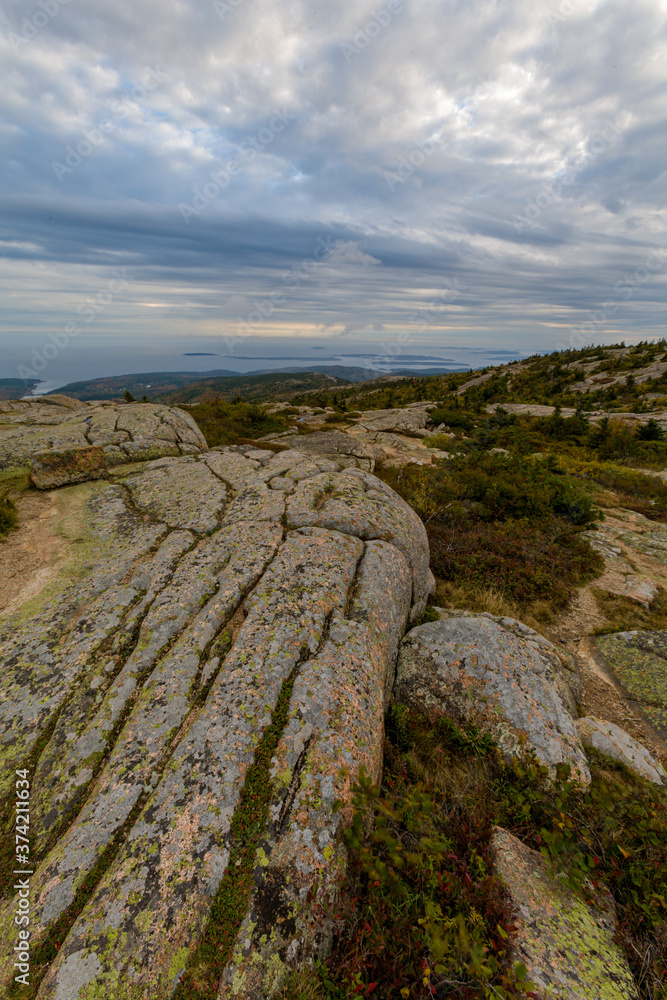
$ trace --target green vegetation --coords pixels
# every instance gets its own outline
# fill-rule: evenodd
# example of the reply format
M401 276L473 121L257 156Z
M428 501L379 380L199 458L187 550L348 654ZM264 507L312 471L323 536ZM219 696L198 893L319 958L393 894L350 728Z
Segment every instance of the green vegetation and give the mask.
M502 826L548 858L572 890L589 900L611 892L618 919L618 936L644 1000L665 1000L667 976L667 793L593 750L590 754L592 784L586 791L570 780L568 767L560 765L554 781L533 758L505 763L491 740L474 729L462 730L443 717L434 723L398 704L388 714L384 777L379 787L362 778L357 788L354 819L346 834L351 861L337 916L341 922L332 955L310 976L301 972L287 984L283 1000L341 1000L372 995L383 1000L419 1000L441 995L462 1000L525 997L529 988L522 965L513 968L508 954L516 931L510 902L492 870L490 839L494 825Z
M0 539L4 538L12 528L16 525L17 519L17 514L16 507L12 500L7 495L0 497Z
M294 402L324 406L339 406L343 400L359 409L376 409L400 406L421 400L442 401L443 408L451 410L454 399L462 401L468 411L481 413L487 405L513 402L558 405L576 408L581 405L587 411L598 409L625 411L640 413L667 406L667 371L649 376L641 374L643 369L667 357L667 341L641 343L629 349L624 346L605 348L594 347L536 355L504 366L442 376L416 377L384 382L380 380L316 392L301 393L293 398ZM589 374L598 381L584 394L573 387L583 382ZM461 396L455 395L466 383L486 378L464 391Z
M188 411L197 423L210 447L233 444L243 440L254 440L267 434L280 432L289 428L289 423L282 414L268 414L265 408L257 404L235 400L231 401L219 399L189 407Z
M0 542L4 539L12 528L16 527L18 515L15 502L16 497L29 488L30 484L29 477L29 470L22 468L13 468L0 471Z
M630 630L662 630L667 629L667 592L661 589L656 597L648 608L626 597L615 595L594 587L593 589L598 606L607 621L606 625L596 630L597 634L602 634Z
M512 462L500 454L473 451L430 466L409 465L399 469L389 465L375 471L420 514L428 532L432 569L440 582L438 599L466 607L475 606L475 594L482 590L495 592L520 611L532 610L538 619L549 621L567 602L574 588L599 575L603 567L602 558L579 536L582 529L591 525L598 515L585 488L563 472L554 459L515 458Z

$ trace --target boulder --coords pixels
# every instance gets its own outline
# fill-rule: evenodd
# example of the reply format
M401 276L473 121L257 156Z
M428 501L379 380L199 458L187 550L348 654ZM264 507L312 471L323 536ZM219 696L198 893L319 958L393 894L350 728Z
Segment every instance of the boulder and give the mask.
M645 748L616 724L591 717L586 717L575 720L580 739L584 745L591 746L625 764L645 778L658 785L667 785L667 773L660 762L655 759Z
M207 450L205 439L191 416L183 410L158 404L145 403L121 404L85 402L55 395L32 399L0 402L0 468L29 466L36 453L48 451L63 452L97 446L103 448L108 466L171 455L198 454Z
M638 1000L639 994L625 957L614 940L615 924L613 909L607 900L600 900L597 907L589 906L565 886L554 874L541 854L532 850L504 829L496 828L493 834L494 872L503 884L514 906L517 935L513 948L513 960L525 964L528 979L533 985L532 996L539 1000Z
M553 772L557 763L569 763L581 782L589 783L590 774L583 749L565 702L560 659L553 656L551 644L528 629L512 619L495 619L491 616L452 612L438 621L413 628L402 641L398 661L395 697L430 716L449 714L463 722L473 722L491 734L507 759L519 754L525 748L532 750L540 761Z
M89 446L61 451L56 450L39 452L34 456L30 474L31 482L39 489L47 490L74 483L104 478L109 475L105 452L101 446Z
M320 455L246 447L151 461L118 483L85 483L66 491L85 536L76 577L60 590L50 581L48 593L0 627L0 743L3 748L2 789L6 793L16 768L40 750L31 779L31 831L36 865L31 880L31 946L35 955L57 926L65 937L44 971L39 997L168 1000L187 968L212 919L212 907L236 892L237 833L249 773L265 757L268 820L256 839L254 881L248 886L242 930L222 975L223 995L266 996L280 987L286 968L317 955L329 930L316 919L323 896L334 894L346 863L340 830L350 819L352 787L362 765L376 781L381 773L384 714L394 679L396 652L410 615L421 612L430 586L426 533L416 514L386 485L360 469L343 469ZM0 904L0 924L8 944L0 957L0 993L14 977L12 951L18 931L11 899ZM274 751L266 757L266 741L276 722Z
M419 437L423 437L429 421L429 412L438 405L434 403L424 402L409 405L405 408L400 408L364 411L355 426L367 432L391 432Z
M371 445L367 444L344 432L337 430L328 430L299 435L291 439L289 443L291 448L308 454L322 456L337 461L339 466L360 467L372 472L374 467L375 450Z

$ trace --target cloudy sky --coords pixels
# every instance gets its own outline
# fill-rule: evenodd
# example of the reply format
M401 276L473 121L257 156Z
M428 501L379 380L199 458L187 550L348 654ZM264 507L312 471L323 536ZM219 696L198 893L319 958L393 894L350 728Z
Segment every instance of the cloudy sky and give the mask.
M1 121L4 168L0 182L0 377L16 377L20 365L56 380L168 367L243 368L237 357L347 355L364 350L393 358L420 353L461 359L463 350L525 352L658 336L664 332L667 268L665 221L667 0L554 0L552 7L529 0L291 0L34 0L5 0L0 18ZM184 352L210 352L209 358L183 358Z

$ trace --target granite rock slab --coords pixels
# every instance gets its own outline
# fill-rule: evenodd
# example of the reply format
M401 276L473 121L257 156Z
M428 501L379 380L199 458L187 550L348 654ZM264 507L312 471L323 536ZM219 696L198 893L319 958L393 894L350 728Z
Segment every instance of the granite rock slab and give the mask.
M616 724L591 717L584 717L576 720L577 729L581 740L584 745L593 747L623 763L654 784L667 785L667 773L661 763L657 760L637 741Z
M492 734L506 759L519 755L525 747L532 750L543 765L553 772L558 763L568 763L584 784L590 783L590 772L574 723L558 690L554 665L535 643L498 622L482 616L468 615L445 618L413 628L402 641L398 662L395 694L397 699L429 715L449 714L463 722L473 722Z
M540 1000L638 1000L639 993L625 957L614 940L615 922L613 911L607 901L601 899L598 907L590 907L557 879L543 857L505 830L496 827L491 841L495 857L494 870L508 892L515 910L515 920L518 930L513 949L513 959L526 965L527 978L533 985L533 995Z
M156 459L163 455L177 455L206 452L206 441L191 416L182 410L154 403L124 403L110 404L90 403L54 396L4 402L0 411L0 469L12 466L29 466L36 453L46 451L66 451L94 446L103 448L109 466L142 459Z
M381 761L384 711L392 688L397 650L408 620L420 612L430 587L426 533L415 513L374 476L295 449L226 449L161 458L129 471L115 483L87 482L55 491L71 521L78 523L76 572L65 574L66 584L0 626L2 748L7 776L30 758L36 867L32 882L34 943L47 942L55 923L66 928L62 946L44 972L39 999L169 998L205 930L234 845L231 826L247 777L286 684L292 685L287 723L271 766L271 817L260 844L273 876L289 852L301 851L297 882L272 914L263 895L263 918L277 922L283 902L294 909L294 922L268 946L255 942L272 967L286 969L317 953L328 936L309 891L316 883L333 893L346 863L339 839L360 766L377 777ZM92 408L55 402L43 411L56 428L85 413L108 448L125 448L119 435L128 434L141 446L140 414L114 419L114 406ZM0 923L8 946L0 958L0 992L13 974L10 955L17 932L10 898L0 902ZM161 421L167 447L196 446L174 440L170 421ZM332 809L335 798L345 803L341 814ZM258 900L248 900L248 921Z

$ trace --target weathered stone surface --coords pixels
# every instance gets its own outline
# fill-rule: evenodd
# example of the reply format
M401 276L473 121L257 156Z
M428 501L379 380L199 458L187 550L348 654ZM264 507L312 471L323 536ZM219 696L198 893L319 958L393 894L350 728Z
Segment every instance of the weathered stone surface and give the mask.
M57 583L48 587L44 597L32 600L39 612L24 622L20 613L3 621L0 636L0 740L3 766L0 770L0 794L4 794L11 777L11 769L27 759L40 734L61 708L88 661L118 622L124 608L128 608L138 593L120 593L116 599L114 588L138 561L143 561L151 550L167 533L166 526L145 522L127 507L121 487L90 483L65 489L76 492L82 499L70 505L70 516L76 519L79 530L76 556L63 567L63 590ZM96 606L95 599L104 594Z
M661 588L667 588L667 532L655 522L634 511L617 509L606 512L605 521L599 524L595 530L586 531L582 534L605 559L605 570L602 576L595 581L595 586L606 591L632 600L647 607L654 601Z
M403 553L413 573L413 619L423 612L430 589L428 558L428 545L425 528L409 506L391 489L375 477L358 469L351 468L335 475L320 475L301 482L294 494L287 499L287 518L290 525L296 527L309 525L331 528L366 540L377 539L389 541Z
M643 713L663 738L667 740L667 631L629 631L598 637L594 641L609 671L622 685L628 696Z
M358 458L371 460L374 456L373 450L350 435L338 430L330 430L301 435L290 442L290 446L303 452L325 456L330 455L336 455L353 456Z
M413 404L401 409L374 410L364 411L356 426L360 427L369 432L392 432L423 437L429 420L429 412L436 407L436 403L422 402L424 403Z
M492 734L507 758L517 754L525 747L532 749L540 761L552 770L558 762L569 763L582 782L590 782L590 772L573 722L558 691L555 665L536 644L485 616L461 615L416 627L402 641L397 670L396 698L429 714L449 713L462 720L474 721Z
M207 450L206 442L190 415L181 410L158 404L114 404L86 403L56 395L34 399L3 402L0 412L0 467L28 465L38 451L66 451L94 446L103 447L109 465L116 465L140 459L156 459L164 455L177 455L203 452Z
M163 459L149 463L148 467L136 475L126 477L123 482L131 491L134 504L141 510L166 523L171 527L185 528L201 533L209 533L218 526L227 495L226 487L210 470L206 465L188 456L174 460Z
M229 828L249 770L285 683L293 683L288 722L273 763L272 811L262 847L273 877L297 844L301 851L297 881L274 906L290 905L295 917L262 953L276 970L313 952L322 932L315 931L307 891L317 877L325 891L335 886L343 861L338 838L346 813L332 813L333 799L345 799L361 765L377 776L381 758L383 712L393 678L396 650L409 616L420 610L429 587L427 538L417 516L379 480L358 470L345 470L318 454L228 448L201 456L165 458L131 470L117 484L85 483L53 494L73 498L70 515L87 526L78 574L34 611L13 617L0 637L4 775L23 765L41 736L45 744L31 766L34 849L43 855L33 877L33 945L46 939L55 921L67 921L68 933L39 990L40 999L168 998L204 930L233 845ZM16 934L11 900L0 904L0 923L7 945L0 958L0 984L12 977L11 950ZM117 424L98 417L97 433L118 434ZM86 903L76 895L85 883L94 890ZM266 920L272 919L265 892L261 906ZM241 975L245 959L236 955L233 966Z
M40 489L51 489L73 483L104 478L109 474L105 452L100 445L76 448L65 451L50 451L38 452L33 459L30 477L33 484Z
M602 901L599 909L592 908L568 889L550 870L544 858L502 828L495 828L492 842L495 858L495 872L506 887L516 910L517 937L514 949L514 960L523 962L527 970L527 977L534 985L534 995L541 1000L635 1000L639 994L626 960L614 940L615 923L612 910Z
M218 590L187 628L167 655L160 660L141 690L131 715L119 736L108 762L96 780L96 793L44 863L33 882L35 910L42 934L70 903L76 890L98 860L102 851L127 819L136 803L151 790L162 770L173 738L203 689L201 678L209 646L229 621L244 595L259 579L282 539L281 526L265 524L261 527L237 524L223 534L230 558L219 578ZM221 659L217 654L207 682L215 675ZM224 652L231 641L231 633L216 653ZM60 759L61 768L68 763Z
M659 785L667 785L667 773L660 762L655 759L645 748L616 724L591 717L576 719L576 727L583 745L591 746L622 762L652 782Z
M357 578L350 620L334 618L322 650L303 665L293 687L288 724L271 766L277 791L272 803L270 827L257 852L256 889L238 938L237 947L223 978L218 998L270 996L279 989L286 963L307 960L320 953L331 931L326 925L312 923L312 908L332 897L345 862L338 833L351 821L351 786L362 766L375 782L381 775L384 714L392 688L395 636L402 632L409 610L411 594L410 570L402 554L385 542L368 543ZM318 896L306 906L306 896L317 881ZM345 804L339 812L331 812L336 799ZM277 911L284 916L279 924L270 915Z
M441 619L482 617L494 622L524 641L531 647L537 651L550 667L549 676L550 682L554 684L569 714L575 719L578 714L578 705L581 698L582 686L579 665L572 654L563 647L557 648L553 643L524 623L507 616L495 616L487 612L479 613L447 609L439 607L435 608Z

